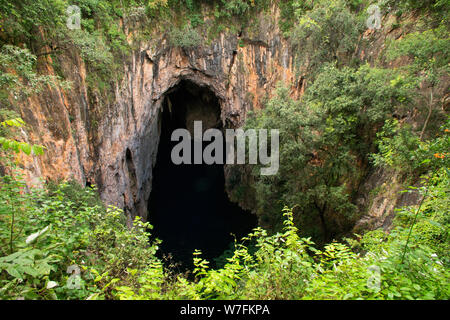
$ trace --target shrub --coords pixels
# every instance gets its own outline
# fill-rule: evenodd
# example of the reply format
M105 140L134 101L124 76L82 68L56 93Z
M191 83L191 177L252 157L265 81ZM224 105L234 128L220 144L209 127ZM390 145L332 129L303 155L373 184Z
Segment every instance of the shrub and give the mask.
M170 31L169 36L169 41L172 46L184 48L189 48L199 46L202 40L202 39L198 32L188 25L186 25L183 29L179 29L175 27Z
M356 45L363 29L363 24L347 7L343 1L319 1L313 5L303 4L297 5L296 16L298 22L291 31L291 41L297 53L296 58L297 67L303 75L309 78L313 78L322 64L332 62L338 61L340 65L344 65L350 61L351 56L355 50Z
M149 225L136 220L132 229L126 227L122 211L114 208L105 209L99 200L93 189L80 187L74 182L52 185L45 189L32 189L32 193L27 193L25 186L19 176L2 176L0 182L1 191L0 200L0 240L2 251L0 262L0 298L50 299L85 299L94 293L96 297L109 297L108 285L113 278L124 279L128 277L127 268L132 267L142 268L152 261L157 246L149 244L147 229ZM76 279L80 288L74 288L70 282L75 276L67 273L68 267L76 264L81 278Z

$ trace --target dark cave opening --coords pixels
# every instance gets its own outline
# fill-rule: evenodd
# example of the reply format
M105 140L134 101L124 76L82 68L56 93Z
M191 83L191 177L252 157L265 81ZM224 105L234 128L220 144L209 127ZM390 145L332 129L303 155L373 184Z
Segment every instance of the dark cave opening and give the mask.
M224 165L220 164L185 164L175 165L171 160L171 150L178 142L171 142L171 135L174 130L180 128L188 129L192 133L193 121L202 121L203 131L210 128L223 129L220 117L220 103L212 91L205 87L200 87L189 81L181 81L172 91L167 94L163 105L160 125L161 131L156 164L152 184L152 190L149 201L149 221L153 225L152 236L161 240L160 254L164 256L172 256L172 262L179 263L182 268L191 268L194 249L202 250L202 257L210 261L214 267L214 259L222 254L235 239L239 239L248 234L257 224L257 217L230 201L225 191ZM203 148L210 142L203 143Z

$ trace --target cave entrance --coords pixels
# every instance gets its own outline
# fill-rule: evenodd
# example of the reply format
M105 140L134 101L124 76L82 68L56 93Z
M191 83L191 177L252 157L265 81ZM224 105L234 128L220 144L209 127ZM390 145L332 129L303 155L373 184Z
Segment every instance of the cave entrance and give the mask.
M225 189L224 166L217 164L210 165L202 164L188 164L174 165L171 160L171 149L179 142L171 142L171 134L175 129L182 128L189 130L193 138L193 121L202 121L203 131L212 128L223 129L220 117L220 105L218 99L211 90L205 87L201 87L189 81L183 80L167 94L163 103L160 127L160 138L149 203L149 220L154 227L152 231L152 236L163 240L159 251L162 255L171 256L174 262L180 263L183 268L189 268L192 264L192 254L196 248L202 251L202 257L207 259L214 265L214 259L222 254L234 240L234 235L238 240L248 234L257 224L256 216L242 209L228 199ZM209 143L203 143L203 148Z

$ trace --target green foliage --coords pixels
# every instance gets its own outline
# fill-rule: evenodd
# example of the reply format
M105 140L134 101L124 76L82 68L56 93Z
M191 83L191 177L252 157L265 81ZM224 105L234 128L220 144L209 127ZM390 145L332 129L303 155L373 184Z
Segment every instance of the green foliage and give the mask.
M225 1L223 0L221 1L224 7L225 13L226 14L230 16L233 15L242 15L246 13L250 8L250 7L255 5L254 0L249 0L251 1L245 0L237 0Z
M448 245L441 242L434 247L428 246L418 232L413 234L415 242L407 251L406 258L402 261L408 229L403 225L398 225L389 235L380 230L368 233L352 246L335 242L325 246L323 250L315 249L310 239L300 238L294 225L292 211L284 208L284 231L270 236L262 228L256 228L245 241L253 241L257 249L252 254L246 245L238 245L228 263L222 269L208 269L208 262L200 258L200 251L194 254L196 280L191 281L179 276L163 283L164 275L163 268L159 264L151 266L149 270L139 273L137 288L116 286L117 296L121 299L355 299L447 299L449 295L448 280L449 274L442 259L448 259L444 250ZM435 254L438 247L445 256ZM445 182L448 188L448 174ZM446 227L448 233L448 220Z
M64 0L32 0L14 1L2 0L0 3L0 18L5 36L1 39L0 44L9 43L15 45L26 42L30 45L31 41L40 40L40 36L35 27L39 26L48 34L53 36L57 33L59 29L65 26L65 12L68 2Z
M442 19L448 20L448 15L450 4L448 0L382 0L379 5L384 9L396 10L396 14L399 15L413 11L417 11L423 13L431 13L438 22Z
M320 64L337 61L341 66L349 62L354 52L359 38L364 26L361 19L359 19L349 10L344 1L335 0L329 1L308 2L298 1L294 4L296 17L298 22L291 31L291 41L294 47L297 51L296 62L301 74L310 78L314 78L314 74L320 69Z
M105 43L97 31L93 34L86 32L82 30L75 30L71 35L71 40L73 43L73 45L80 49L81 57L85 60L99 68L102 69L110 67L113 62L113 56L111 53L109 47Z
M0 297L9 299L23 297L27 299L85 299L89 297L108 297L110 293L108 284L128 277L127 268L142 268L152 261L157 245L149 245L147 229L151 226L136 220L129 230L125 225L123 212L114 208L105 209L93 190L88 188L84 189L72 182L49 186L45 189L32 189L31 193L24 192L26 187L18 176L2 176L0 183L1 192L0 199L0 241L2 250L0 264ZM78 265L81 271L78 289L70 285L71 275L66 272L72 264Z
M32 94L40 92L45 85L50 85L55 86L58 84L67 85L67 83L60 82L58 78L54 76L44 75L38 75L34 70L36 60L36 56L31 53L28 49L22 49L18 47L10 45L5 45L1 48L0 57L0 91L3 97L9 97L13 100L19 100ZM0 99L5 103L5 99Z
M183 29L174 28L170 31L169 38L171 45L177 47L185 48L189 48L197 46L201 43L201 38L197 31L190 26L186 25Z
M259 229L255 229L254 233L249 235L249 239L254 238L258 249L254 255L255 262L247 276L247 280L240 290L241 294L247 299L298 299L307 286L309 277L311 277L313 269L313 258L308 254L308 250L315 250L312 246L313 244L310 238L300 238L297 233L297 229L294 224L292 211L286 207L282 210L285 218L283 232L268 236L266 231Z
M409 187L408 192L420 193L424 200L420 208L412 207L405 207L398 210L394 224L399 227L411 225L412 221L414 221L412 237L408 243L423 243L430 247L433 251L435 256L440 258L444 266L448 268L450 261L448 255L450 243L448 239L449 231L449 218L448 211L450 198L448 196L448 192L450 191L448 166L438 169L432 177L425 176L424 186L419 188L413 187Z
M442 25L437 28L419 32L412 33L399 40L392 42L388 51L388 58L391 60L404 56L410 57L411 63L406 66L407 71L415 78L417 82L427 81L434 86L439 82L441 76L449 72L450 40L448 34L448 27Z
M0 59L7 54L15 59L13 68L9 69L6 65L7 73L0 81L0 88L5 81L16 86L18 81L13 77L20 77L21 81L26 81L26 85L17 89L22 94L42 83L52 84L53 77L44 75L31 77L35 68L36 56L52 54L55 61L66 55L71 56L71 51L79 52L86 64L89 72L97 75L99 79L109 83L112 80L120 78L121 73L117 59L130 50L119 19L123 17L123 12L130 8L139 5L141 1L111 1L101 0L97 1L85 0L72 1L62 0L54 1L39 0L35 1L0 1L0 15L5 31L0 43L2 47L3 54ZM81 30L70 30L65 23L68 18L67 8L71 5L78 5L81 10ZM31 50L14 48L10 45L24 45ZM14 76L8 76L10 72Z
M45 147L38 145L31 145L25 142L17 141L18 140L8 138L4 136L0 136L0 144L2 147L3 151L7 151L11 150L18 154L21 151L28 155L32 153L38 156L43 154ZM0 123L0 127L6 128L8 127L21 128L26 123L20 118L14 118L12 119L8 119ZM0 155L0 161L2 158Z
M411 172L417 169L417 166L421 167L421 163L416 152L422 145L419 138L415 135L406 127L401 127L397 120L388 120L384 126L382 131L380 131L377 135L379 139L378 143L379 153L372 155L375 165L380 166L384 165Z
M280 129L280 169L277 175L262 177L257 166L253 175L257 210L263 224L274 227L269 231L259 227L222 256L220 267L213 269L197 250L193 255L194 268L191 275L175 273L156 257L159 241L149 242L150 224L137 218L127 226L123 212L115 207L104 208L95 189L85 188L74 182L48 183L43 188L28 186L10 162L0 177L0 299L449 299L449 169L450 129L448 120L439 133L423 134L429 126L443 124L435 119L438 103L445 94L449 63L448 18L448 0L415 1L381 1L382 8L393 6L400 11L415 10L430 13L432 28L406 35L390 44L386 55L389 61L407 57L407 64L395 70L353 64L364 25L361 13L363 1L315 1L285 0L277 3L281 11L280 29L290 38L297 52L297 62L303 75L312 81L300 101L292 100L286 87L280 86L263 110L249 117L247 128ZM16 140L17 131L26 124L15 111L25 99L49 86L66 85L57 77L39 74L38 57L50 54L55 61L77 52L87 64L87 83L91 90L106 92L111 82L121 76L121 64L131 51L126 35L137 29L145 39L152 27L164 25L171 46L190 48L202 45L202 33L237 32L248 26L257 12L269 8L270 0L150 0L0 1L0 122L0 143L4 154L10 151L41 155L45 148ZM368 157L371 152L374 165L389 167L413 177L428 173L420 187L410 187L404 192L419 193L420 205L398 209L391 232L376 230L343 242L331 241L351 228L358 215L353 196L369 166ZM411 102L429 107L420 135L403 121L409 113ZM69 30L66 26L66 8L70 3L81 7L82 30ZM426 103L414 101L411 96L416 88L428 89ZM212 7L213 25L204 16L204 6ZM322 246L316 247L311 239L318 240Z
M289 36L289 31L293 28L294 24L294 13L295 11L293 6L293 2L291 0L287 0L285 1L280 1L279 5L280 11L280 20L279 25L281 30L285 36Z
M333 127L326 130L337 136L338 140L334 140L335 143L340 142L352 144L352 147L357 149L361 156L366 155L374 138L374 131L381 126L386 118L395 114L403 114L405 108L411 99L410 84L391 70L370 67L369 65L364 65L357 69L345 67L340 70L332 65L326 65L308 90L305 100L311 107L326 116L327 121L332 123Z
M378 231L368 233L358 241L352 240L352 246L336 242L330 243L318 251L309 238L300 238L291 209L284 208L283 232L270 235L263 229L257 227L241 244L237 244L226 264L221 269L210 269L208 261L202 259L199 250L194 253L195 279L172 273L155 257L157 243L149 244L148 224L136 219L132 228L125 227L123 212L114 208L105 209L91 188L84 189L75 183L52 184L45 189L32 189L30 194L23 192L25 185L18 177L6 176L1 177L0 212L0 239L1 243L0 270L0 298L5 299L93 299L113 298L120 299L448 299L450 294L448 286L448 197L449 177L448 170L440 170L428 186L427 197L413 230L407 250L405 246L411 224L410 213L416 211L413 207L404 208L396 221L396 227L388 234ZM80 268L78 287L71 286L74 275L67 274L68 267L76 263Z
M402 57L408 58L410 62L400 68L410 82L417 87L417 104L416 108L423 114L423 124L419 138L423 139L427 130L431 135L436 129L445 119L445 112L441 107L443 98L448 94L445 80L450 71L449 64L450 39L448 35L448 26L441 22L439 27L421 32L417 32L406 35L403 39L398 40L391 43L387 52L388 59L393 60Z
M449 134L450 120L442 127L439 134L433 139L426 141L421 141L416 133L414 133L410 126L405 125L401 126L398 121L388 120L381 131L377 134L378 138L378 146L379 152L371 155L375 165L389 167L406 174L412 175L413 173L417 176L430 170L436 170L441 167L450 167L450 160L447 152L450 148L450 136Z
M308 298L333 299L353 299L357 298L374 299L444 299L449 294L448 279L449 275L448 270L448 195L444 195L448 190L449 175L447 170L442 169L430 179L434 182L420 189L422 196L428 194L419 213L416 206L402 208L398 213L395 224L395 228L388 234L380 230L373 231L366 234L356 245L364 254L350 260L339 259L340 264L325 272L319 277L314 279L310 288ZM370 277L378 279L378 286L367 287L367 282ZM419 218L415 225L411 225L414 217L418 212ZM406 242L410 230L413 230L409 244ZM376 270L379 274L372 272Z
M340 70L333 65L327 65L317 77L316 81L310 86L301 101L292 101L286 88L278 87L276 96L269 101L265 108L247 121L246 126L250 128L280 129L280 169L276 176L262 177L256 168L254 172L256 198L258 212L269 225L276 226L279 218L280 205L284 203L294 206L303 230L316 240L328 237L345 229L355 217L355 207L351 202L349 189L359 180L358 172L355 168L355 162L368 163L367 154L374 149L375 134L385 121L394 111L399 112L408 99L407 91L401 82L392 83L395 75L385 70L363 66L356 70L351 68L345 67Z

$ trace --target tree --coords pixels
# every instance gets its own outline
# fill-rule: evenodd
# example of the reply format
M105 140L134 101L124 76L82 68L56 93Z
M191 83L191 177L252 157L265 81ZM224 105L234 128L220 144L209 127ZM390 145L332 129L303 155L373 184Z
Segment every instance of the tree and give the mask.
M347 229L355 218L355 206L351 201L351 196L367 168L369 151L374 149L375 134L397 107L407 102L406 89L398 82L392 83L393 75L389 71L363 66L358 69L345 67L340 70L333 64L328 64L306 92L302 101L295 101L290 98L288 89L280 85L277 89L276 96L272 98L264 109L250 117L246 124L247 128L280 129L280 168L277 175L265 177L259 176L258 168L254 169L254 174L258 213L273 225L277 225L279 217L276 213L284 203L295 208L296 218L301 230L317 239L328 240Z
M438 113L445 94L448 96L447 87L440 86L443 77L448 74L450 67L450 40L448 36L448 26L442 25L437 28L428 30L423 32L418 32L406 35L404 38L392 42L386 55L390 61L402 57L408 57L411 62L400 68L409 79L417 88L418 97L417 104L418 108L425 105L426 115L420 133L420 139L422 140L432 117L433 113Z
M21 142L14 139L8 138L0 135L0 144L4 151L12 150L17 153L21 151L28 155L29 155L33 152L36 155L42 155L43 153L44 147L40 145L31 145L25 142ZM1 127L12 127L19 128L26 124L21 118L16 118L14 119L10 119L0 122ZM2 159L0 155L0 160Z
M296 52L298 66L302 75L306 77L314 78L314 75L323 63L338 61L342 65L348 64L354 52L364 24L352 13L343 1L339 0L332 1L318 1L313 3L301 1L296 1L296 17L298 22L291 33L291 40Z

